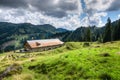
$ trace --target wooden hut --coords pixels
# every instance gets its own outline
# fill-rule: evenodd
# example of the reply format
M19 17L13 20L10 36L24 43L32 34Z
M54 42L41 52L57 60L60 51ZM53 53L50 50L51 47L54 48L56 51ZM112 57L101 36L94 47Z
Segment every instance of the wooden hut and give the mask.
M63 42L58 39L43 39L41 40L27 40L24 45L24 49L27 51L31 51L29 52L34 51L41 51L50 50L61 46L65 43Z

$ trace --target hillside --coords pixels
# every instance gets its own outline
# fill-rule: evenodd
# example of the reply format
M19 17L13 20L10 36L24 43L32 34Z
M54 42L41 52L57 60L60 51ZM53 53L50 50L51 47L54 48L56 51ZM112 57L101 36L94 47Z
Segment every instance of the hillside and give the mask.
M67 38L68 41L85 41L86 35L85 36L86 30L89 28L87 27L81 27L79 28L78 28L70 34ZM97 41L100 35L102 35L104 31L104 27L100 28L98 27L92 26L90 28L92 37L91 35L92 38L92 41Z
M119 80L120 78L120 61L120 41L115 41L117 42L100 43L102 44L96 42L92 43L76 42L66 42L64 46L53 50L40 52L28 53L16 53L10 52L3 54L0 55L0 73L4 72L5 68L9 67L8 66L13 64L19 67L20 66L22 66L22 70L19 71L9 72L9 75L6 75L3 80L87 80L85 79L92 80Z
M104 42L105 36L106 33L106 38L108 39L109 38L112 40L108 40L109 43L109 41L113 41L120 40L120 19L113 22L112 23L109 17L108 20L109 21L110 21L109 25L108 22L102 27L94 26L84 27L80 27L75 30L76 31L71 32L71 34L70 35L66 37L65 41L84 41L82 42L86 41L86 37L88 37L87 34L88 34L87 31L90 30L89 36L90 38L90 40L88 40L93 42L96 41ZM110 26L110 30L109 28ZM106 43L107 41L105 41Z

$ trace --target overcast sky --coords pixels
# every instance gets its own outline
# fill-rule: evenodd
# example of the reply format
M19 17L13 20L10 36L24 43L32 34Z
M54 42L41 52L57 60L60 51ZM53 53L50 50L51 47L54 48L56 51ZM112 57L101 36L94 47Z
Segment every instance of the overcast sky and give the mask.
M116 20L120 18L120 0L0 0L0 22L4 22L21 23L31 23L36 25L45 24L50 24L56 27L57 28L61 28L59 27L65 28L70 30L75 29L81 26L95 25L99 27L103 26L106 22L107 18L110 17L112 21Z

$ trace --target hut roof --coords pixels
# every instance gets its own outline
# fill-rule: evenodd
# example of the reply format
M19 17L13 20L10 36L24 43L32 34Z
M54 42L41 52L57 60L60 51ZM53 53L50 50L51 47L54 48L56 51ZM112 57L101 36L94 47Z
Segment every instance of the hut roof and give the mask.
M63 44L65 42L63 42L58 39L44 39L40 40L28 40L27 42L31 48L35 48L46 47L52 46L59 45Z

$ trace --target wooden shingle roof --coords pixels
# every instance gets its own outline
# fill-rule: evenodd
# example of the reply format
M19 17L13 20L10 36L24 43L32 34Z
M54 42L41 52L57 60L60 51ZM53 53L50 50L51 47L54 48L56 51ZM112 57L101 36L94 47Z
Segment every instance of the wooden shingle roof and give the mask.
M33 48L47 47L52 46L61 45L65 43L63 42L58 39L44 39L42 40L28 40L27 42L30 47Z

